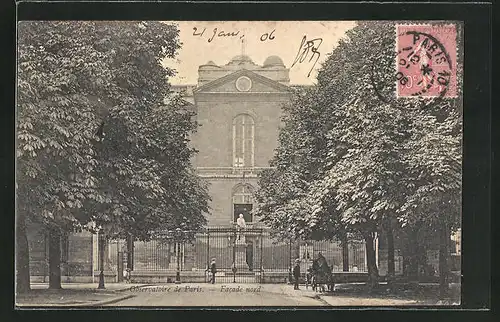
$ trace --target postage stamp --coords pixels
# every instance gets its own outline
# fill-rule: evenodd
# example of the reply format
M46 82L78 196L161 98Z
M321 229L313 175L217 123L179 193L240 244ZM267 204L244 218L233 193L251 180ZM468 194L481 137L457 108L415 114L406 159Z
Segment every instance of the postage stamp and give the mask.
M456 42L457 32L455 24L442 24L408 25L400 24L396 26L396 49L397 53L396 58L396 85L398 97L456 97L457 93L457 81L456 77L457 55L457 44Z

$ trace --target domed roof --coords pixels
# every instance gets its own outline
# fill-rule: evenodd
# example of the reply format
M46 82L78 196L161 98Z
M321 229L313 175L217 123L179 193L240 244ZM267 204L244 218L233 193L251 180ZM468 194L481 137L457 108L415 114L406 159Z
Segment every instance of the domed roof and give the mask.
M274 56L269 56L264 62L263 67L280 66L284 67L285 66L281 58L278 56L272 55Z
M237 55L231 59L229 63L235 63L237 64L245 62L253 63L252 59L249 56L245 55Z
M199 66L199 70L211 70L218 69L221 67L217 65L212 61L208 61L207 63Z

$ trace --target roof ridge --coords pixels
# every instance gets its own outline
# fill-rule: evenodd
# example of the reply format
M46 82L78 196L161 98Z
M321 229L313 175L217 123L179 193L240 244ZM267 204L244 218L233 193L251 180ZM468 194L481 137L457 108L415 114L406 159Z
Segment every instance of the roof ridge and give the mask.
M234 72L209 82L193 90L194 93L200 92L209 88L212 88L218 85L226 83L229 79L235 78L242 75L249 75L259 80L263 83L275 88L288 91L290 90L289 86L280 83L280 82L276 81L247 69L241 69Z

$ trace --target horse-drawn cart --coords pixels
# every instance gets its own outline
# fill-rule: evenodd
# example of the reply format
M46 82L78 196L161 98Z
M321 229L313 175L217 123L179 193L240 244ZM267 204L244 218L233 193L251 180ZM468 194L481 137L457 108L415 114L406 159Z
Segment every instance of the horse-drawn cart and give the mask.
M332 293L334 290L334 277L331 269L324 258L325 257L320 257L313 261L312 267L308 270L306 278L306 285L311 285L313 290L323 292L327 291Z

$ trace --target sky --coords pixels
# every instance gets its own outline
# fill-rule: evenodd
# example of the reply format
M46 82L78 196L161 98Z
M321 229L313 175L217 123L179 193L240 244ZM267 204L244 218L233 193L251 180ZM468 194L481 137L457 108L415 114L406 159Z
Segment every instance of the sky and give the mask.
M177 70L177 75L169 79L171 84L197 84L198 66L211 61L218 65L227 64L232 57L246 53L255 63L261 65L268 56L275 55L281 57L286 67L290 69L290 84L314 84L318 68L332 50L337 46L339 39L345 36L345 32L355 26L355 22L351 21L229 21L222 22L218 21L184 21L170 22L165 23L176 23L179 27L182 46L176 59L164 59L163 65ZM312 51L313 46L319 55ZM312 41L308 50L308 41Z

